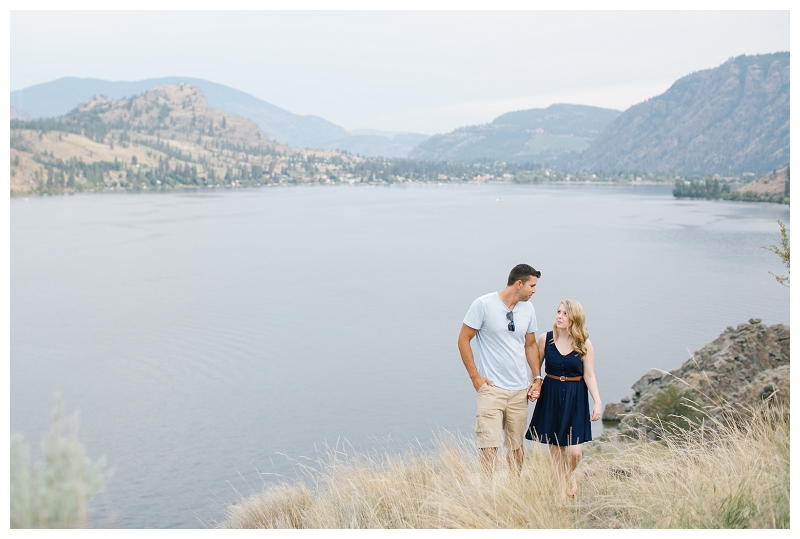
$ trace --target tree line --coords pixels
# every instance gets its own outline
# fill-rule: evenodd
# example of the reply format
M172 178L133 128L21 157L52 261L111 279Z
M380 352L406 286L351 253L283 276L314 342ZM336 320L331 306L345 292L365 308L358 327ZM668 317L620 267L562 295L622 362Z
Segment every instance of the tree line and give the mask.
M672 193L677 198L694 198L719 199L741 201L769 202L790 204L790 191L789 170L787 166L787 177L782 194L761 194L750 191L731 190L729 185L709 176L704 180L692 179L688 181L681 179L676 179Z

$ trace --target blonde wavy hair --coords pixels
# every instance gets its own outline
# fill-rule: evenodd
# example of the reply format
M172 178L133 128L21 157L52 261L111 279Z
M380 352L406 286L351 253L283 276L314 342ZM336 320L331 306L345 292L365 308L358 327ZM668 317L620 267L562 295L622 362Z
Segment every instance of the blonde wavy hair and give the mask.
M581 304L574 300L564 300L559 303L559 306L563 305L567 316L571 324L568 330L573 339L572 346L574 351L576 351L583 359L587 353L586 342L589 337L588 331L585 326L585 315L584 310ZM559 330L555 322L553 325L553 341L559 337Z

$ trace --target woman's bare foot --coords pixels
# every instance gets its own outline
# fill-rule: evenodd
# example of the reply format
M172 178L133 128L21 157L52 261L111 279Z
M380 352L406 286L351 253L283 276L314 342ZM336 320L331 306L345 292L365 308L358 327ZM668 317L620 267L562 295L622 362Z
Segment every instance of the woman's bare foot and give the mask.
M566 493L569 497L574 498L577 494L578 488L577 481L574 474L568 474L566 479L567 485L566 489Z
M565 481L563 476L559 477L555 477L553 482L554 492L553 492L558 503L561 504L566 503L567 497L565 486Z

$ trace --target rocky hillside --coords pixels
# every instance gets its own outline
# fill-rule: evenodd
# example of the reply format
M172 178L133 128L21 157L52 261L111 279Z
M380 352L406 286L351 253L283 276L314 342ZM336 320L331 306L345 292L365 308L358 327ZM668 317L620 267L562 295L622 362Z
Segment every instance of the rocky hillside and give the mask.
M107 81L99 79L67 77L10 92L12 119L29 119L47 117L57 117L67 114L80 103L95 96L104 96L116 100L139 94L160 86L171 86L177 84L190 85L200 89L212 108L251 120L271 139L296 148L315 148L345 150L351 153L366 156L405 157L414 145L427 136L411 134L413 143L400 137L383 136L374 134L369 136L349 133L343 128L317 116L295 114L244 92L216 83L202 79L182 77L168 77L135 81Z
M633 170L690 174L735 174L750 172L758 175L789 165L790 60L788 52L771 54L732 58L717 68L696 72L678 80L663 94L627 109L602 132L575 164L586 170Z
M761 196L778 196L787 197L790 195L789 166L780 170L774 171L754 181L747 184L738 190L742 193L754 193Z
M531 109L504 114L487 124L460 128L448 133L433 136L413 149L409 155L410 158L438 161L470 161L484 159L512 162L535 162L553 166L565 166L591 144L594 139L621 112L614 110L580 105L556 104L544 109Z
M272 140L253 121L212 107L201 89L187 83L154 88L134 97L116 100L105 97L93 97L80 104L68 114L57 118L11 119L10 188L12 195L89 191L254 186L280 184L368 183L374 185L409 182L460 182L510 177L528 170L495 164L475 168L466 164L434 163L358 156L335 150L295 149ZM393 134L393 139L408 146L407 134Z
M158 87L128 99L114 100L104 97L95 97L82 103L67 115L59 118L28 121L11 120L11 193L101 190L108 188L143 189L165 186L209 186L255 184L284 181L328 180L330 174L344 164L360 160L334 151L295 150L271 140L252 121L210 107L201 89L187 84Z
M714 414L721 412L723 403L731 403L737 406L755 405L764 400L789 402L790 363L790 334L788 325L778 324L768 327L758 319L751 319L748 323L740 324L737 328L729 327L716 339L698 351L680 367L669 372L653 368L632 386L634 392L632 398L624 398L622 402L605 405L603 420L620 420L620 432L629 435L645 433L652 438L659 436L652 420L674 421L683 427L689 425L682 417L697 419L702 415L684 399L689 399Z

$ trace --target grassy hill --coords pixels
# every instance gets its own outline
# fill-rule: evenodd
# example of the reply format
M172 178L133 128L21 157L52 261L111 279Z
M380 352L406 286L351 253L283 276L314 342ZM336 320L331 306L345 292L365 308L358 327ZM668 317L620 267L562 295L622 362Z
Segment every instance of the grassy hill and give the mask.
M227 507L226 518L216 525L221 528L312 529L668 529L739 529L790 528L790 465L788 408L762 406L732 421L707 420L703 428L684 429L661 422L671 433L656 443L645 438L590 442L575 473L579 488L576 498L561 502L553 489L548 451L541 447L527 447L521 477L514 476L500 460L492 480L483 475L478 462L475 441L444 435L434 453L424 453L411 449L399 456L394 448L383 454L349 455L343 447L329 448L328 458L313 462L302 460L296 464L308 480L263 485L263 489Z
M564 168L587 148L608 123L620 115L619 111L581 105L556 104L543 109L530 109L503 114L488 124L463 127L448 133L435 135L420 144L408 155L413 158L443 161L471 161L479 159L491 159L514 162L535 162Z
M391 445L383 453L349 454L344 444L328 449L326 458L296 463L303 476L294 481L263 483L263 489L228 506L221 528L425 528L429 529L558 528L572 529L669 528L788 528L790 524L790 328L780 323L769 327L756 318L746 323L730 327L671 373L653 368L634 384L632 406L615 405L622 417L616 428L609 425L602 435L584 445L584 457L575 471L579 493L568 499L552 479L550 454L544 444L524 444L525 456L520 478L500 459L490 479L480 467L475 439L441 433L435 451L409 449L403 454Z
M789 197L790 193L790 177L789 166L782 169L773 171L758 179L743 186L739 191L741 193L753 193L765 197Z

